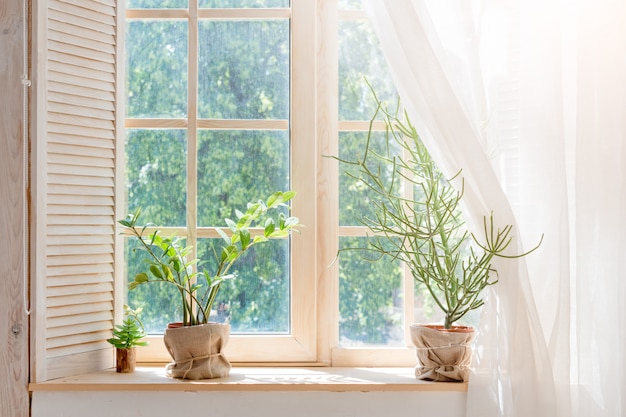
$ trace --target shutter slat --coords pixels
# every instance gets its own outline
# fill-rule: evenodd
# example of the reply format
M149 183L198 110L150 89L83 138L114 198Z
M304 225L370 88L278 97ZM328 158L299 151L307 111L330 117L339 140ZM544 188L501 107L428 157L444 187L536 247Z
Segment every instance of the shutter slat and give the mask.
M110 111L92 108L81 106L69 105L69 104L53 102L51 100L49 107L50 111L57 113L63 113L67 115L70 115L83 117L87 117L91 119L96 119L108 121L114 121L115 117L114 113Z
M61 51L67 51L71 54L74 55L89 57L104 62L111 62L110 57L114 52L115 47L113 44L82 38L71 33L60 32L49 28L48 37L50 43L55 46L53 49ZM79 50L89 51L89 53L76 54L68 51L71 51ZM92 53L99 53L93 56ZM66 45L64 47L60 45Z
M61 42L60 41L50 40L48 44L51 50L56 51L63 54L91 59L92 60L105 63L114 63L114 57L109 55L105 52L97 51Z
M63 72L59 72L54 70L50 70L49 73L50 81L54 82L55 81L60 83L67 84L75 86L80 86L89 88L93 90L100 90L106 92L113 92L115 88L114 87L114 83L110 81L101 81L84 77L79 77L69 74Z
M82 0L63 0L63 4L72 5L78 9L82 9L87 8L91 11L95 12L109 16L115 16L115 9L114 4L109 3L100 1Z
M110 197L98 196L72 195L68 195L50 194L48 198L49 203L53 205L61 205L65 204L70 205L101 206L111 206L113 203L113 199Z
M63 13L60 11L52 9L48 9L48 13L49 21L55 21L63 23L71 24L71 25L83 28L89 28L107 35L115 35L114 29L110 25L85 18L78 16L71 16L70 15L71 19L67 19L68 15Z
M79 25L69 23L56 20L49 20L48 29L52 31L66 33L70 33L85 39L93 40L112 45L115 45L115 38L113 34L94 30L93 26L89 27L82 27Z
M90 256L70 255L64 256L48 256L48 265L51 266L72 264L77 266L82 265L102 264L111 263L113 260L112 254L93 254ZM60 295L49 292L49 296L55 296ZM96 288L94 287L90 287L91 289ZM80 289L75 291L80 292Z
M87 80L95 80L105 82L113 85L115 81L115 74L110 72L101 70L75 66L75 65L64 62L50 61L49 66L49 71L56 73L69 75L75 77L84 78ZM83 84L90 85L85 82L77 84Z
M62 226L54 225L49 225L48 230L48 236L61 235L66 235L69 239L75 235L106 235L111 233L112 231L110 226L103 226L81 225L60 225Z
M95 138L110 140L114 140L114 130L110 129L94 128L73 124L55 123L49 120L48 127L49 131L52 135L57 134L57 136L63 135L74 136L85 136Z
M63 20L66 21L73 22L76 17L87 19L91 22L101 23L113 28L115 27L115 23L114 16L115 16L114 9L109 11L104 12L96 10L91 10L87 7L90 5L95 6L99 3L86 1L81 3L81 6L72 5L70 3L57 0L48 0L49 10L56 10L63 13Z
M91 313L86 313L78 315L61 317L53 318L49 318L48 323L48 329L57 328L61 328L73 325L77 325L85 323L108 322L110 319L110 313L107 311L99 311Z
M53 307L47 307L47 313L48 317L62 317L67 316L80 315L86 313L92 313L96 311L112 311L112 303L108 302L99 302L101 303L82 304L72 305Z
M86 333L78 334L71 334L59 337L56 337L47 339L47 342L50 349L61 347L70 346L88 343L97 343L103 340L105 340L111 336L110 331L99 331L97 332Z
M103 159L110 159L114 158L114 149L105 149L86 146L79 146L67 144L54 143L50 143L48 147L49 152L55 154L60 154L95 157Z
M99 188L106 187L110 187L114 181L114 179L109 177L96 177L92 176L87 178L79 176L71 176L60 174L50 174L49 176L48 183L52 186L55 184L62 185L82 185ZM55 214L70 214L75 212L69 212L66 210L78 210L78 208L71 207L67 207ZM98 193L98 195L109 195L109 193L106 194L102 193Z
M107 138L104 139L87 136L79 136L78 134L70 135L61 135L57 133L50 133L48 137L48 142L51 144L82 145L88 148L107 149L115 149L115 144L114 140Z
M101 167L91 167L84 165L67 165L53 164L49 164L49 169L51 173L62 174L67 173L68 169L75 175L80 175L100 177L108 177L113 178L114 174L113 168Z
M114 96L113 92L108 90L97 90L93 89L88 86L85 87L77 85L60 82L56 82L55 80L49 80L49 91L63 94L76 96L79 98L83 97L106 101L112 103ZM82 101L82 105L88 105L87 101Z
M113 112L114 110L114 106L112 102L108 100L103 100L96 98L94 99L86 97L77 96L63 92L54 92L50 91L48 95L49 100L52 102L69 104L70 105L86 106L94 109L105 110Z
M68 374L73 375L101 370L101 363L106 363L107 356L112 362L111 345L104 341L99 342L78 344L56 348L51 348L47 350L46 354L49 376L50 379L58 378ZM81 359L82 355L88 359ZM65 356L67 359L63 360Z
M90 275L96 275L104 273L112 273L113 269L112 265L108 264L92 264L88 265L72 265L52 266L48 266L46 269L48 276L52 277L56 276L73 275L85 275L88 279Z
M113 276L107 273L103 274L90 274L89 276L77 275L70 276L70 275L65 276L49 277L48 282L48 288L52 288L58 286L80 285L84 285L85 282L89 282L93 284L104 283L106 282L111 283L113 282ZM97 245L92 245L93 247Z
M112 301L112 295L110 291L107 293L101 292L93 294L84 294L72 295L57 297L49 297L48 304L49 308L77 305L81 305L90 304L96 302L101 302Z
M60 174L73 175L84 175L84 171L82 171L82 167L94 167L99 171L103 168L111 168L114 166L114 162L109 158L95 157L76 155L66 155L55 153L50 153L48 162L51 170ZM62 169L62 171L55 171L58 169Z
M59 338L66 335L69 332L76 335L81 334L87 334L89 333L106 331L109 332L112 325L111 321L102 321L98 322L91 322L83 323L75 325L70 325L59 328L49 328L47 334L48 339ZM111 336L110 332L108 337L112 337Z
M109 215L113 216L114 212L113 208L109 206L99 206L73 205L69 206L55 205L49 205L48 215L58 214L71 215Z

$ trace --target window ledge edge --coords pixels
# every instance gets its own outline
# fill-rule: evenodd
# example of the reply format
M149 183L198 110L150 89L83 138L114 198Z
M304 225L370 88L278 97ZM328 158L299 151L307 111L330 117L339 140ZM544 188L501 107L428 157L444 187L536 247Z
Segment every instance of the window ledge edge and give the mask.
M123 374L111 369L38 383L30 383L29 391L219 391L325 391L329 392L412 391L467 392L467 383L454 383L421 381L415 378L414 368L318 367L233 367L228 378L201 380L180 380L167 377L163 366L138 366L134 373Z

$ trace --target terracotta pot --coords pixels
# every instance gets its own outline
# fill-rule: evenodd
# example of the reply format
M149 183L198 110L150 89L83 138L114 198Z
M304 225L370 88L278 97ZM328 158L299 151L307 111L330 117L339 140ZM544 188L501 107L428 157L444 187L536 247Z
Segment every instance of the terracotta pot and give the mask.
M133 348L116 348L116 372L121 373L130 373L134 372L136 363L136 350L133 346Z
M416 378L423 380L446 382L463 382L468 380L472 354L471 345L475 336L474 328L466 326L455 326L451 329L445 329L440 325L425 325L415 324L410 327L412 341L417 349L417 355L419 362L415 369Z

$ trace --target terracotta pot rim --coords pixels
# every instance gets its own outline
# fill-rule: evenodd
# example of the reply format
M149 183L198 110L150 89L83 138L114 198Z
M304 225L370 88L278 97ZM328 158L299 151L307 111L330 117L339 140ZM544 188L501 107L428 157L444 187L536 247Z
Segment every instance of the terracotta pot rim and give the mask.
M411 327L424 327L436 330L443 332L458 333L472 333L476 330L472 326L458 325L453 325L451 329L444 329L444 325L438 324L412 324Z
M195 325L189 325L185 326L182 322L172 322L167 324L167 328L170 329L180 328L189 327L193 327L205 325L214 325L223 326L227 326L230 324L226 323L211 322Z

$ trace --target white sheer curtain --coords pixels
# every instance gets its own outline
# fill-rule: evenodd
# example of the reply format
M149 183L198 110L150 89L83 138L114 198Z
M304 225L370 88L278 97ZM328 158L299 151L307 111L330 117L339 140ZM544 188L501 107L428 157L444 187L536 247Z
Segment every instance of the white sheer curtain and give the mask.
M472 417L509 416L626 416L626 75L626 3L622 0L363 0L379 37L401 97L418 130L441 167L449 173L463 169L466 210L474 223L492 211L499 223L517 226L519 250L532 246L542 233L546 235L540 250L523 260L499 264L500 282L492 288L481 318L466 413Z

